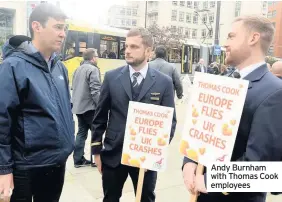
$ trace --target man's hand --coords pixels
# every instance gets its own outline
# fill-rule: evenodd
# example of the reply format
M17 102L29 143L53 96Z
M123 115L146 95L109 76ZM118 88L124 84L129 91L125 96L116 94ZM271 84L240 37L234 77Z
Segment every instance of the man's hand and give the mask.
M101 159L99 154L94 156L94 160L99 172L100 172L101 175L102 173L102 164Z
M13 179L13 175L12 173L10 174L4 175L0 175L0 188L1 198L5 201L3 202L8 202L10 197L10 189L12 189L13 191L14 187Z
M196 194L195 177L196 177L195 174L197 166L198 165L192 162L188 162L190 163L186 163L183 168L183 177L185 185L188 191L192 194Z
M196 186L196 191L203 193L207 193L207 190L205 184L204 175L198 175L200 176L196 176L196 184L195 182Z

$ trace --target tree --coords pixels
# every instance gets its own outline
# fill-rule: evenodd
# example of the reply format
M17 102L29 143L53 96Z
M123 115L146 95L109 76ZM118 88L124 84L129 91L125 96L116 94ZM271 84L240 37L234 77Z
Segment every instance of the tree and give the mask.
M271 65L271 66L277 61L279 61L275 58L270 56L267 56L265 61Z
M159 27L156 23L151 25L148 29L148 30L151 34L153 37L155 47L159 45L162 45L166 47L168 54L169 52L170 57L168 58L170 62L180 62L181 58L181 55L182 45L185 41L185 36L181 33L183 33L183 30L176 30L171 27Z
M150 32L153 37L155 46L160 45L164 45L168 50L177 48L175 49L181 48L183 43L184 43L185 39L184 35L178 32L178 30L175 30L171 27L160 27L155 23L156 24L152 24L148 29L149 33Z

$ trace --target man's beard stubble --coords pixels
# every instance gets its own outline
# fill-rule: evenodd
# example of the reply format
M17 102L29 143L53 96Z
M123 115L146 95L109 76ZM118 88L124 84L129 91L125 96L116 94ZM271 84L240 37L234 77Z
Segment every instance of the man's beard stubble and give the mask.
M145 55L144 54L142 58L135 59L133 60L135 61L131 62L126 61L128 65L134 66L134 67L138 66L143 63L146 59Z

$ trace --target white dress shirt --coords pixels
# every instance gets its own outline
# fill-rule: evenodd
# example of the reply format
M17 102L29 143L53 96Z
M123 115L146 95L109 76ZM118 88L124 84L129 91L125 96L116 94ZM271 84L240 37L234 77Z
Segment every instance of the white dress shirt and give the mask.
M240 70L237 69L236 71L239 72L242 79L245 78L245 77L256 69L266 63L264 62L266 61L264 61L254 64L251 65L244 68Z
M129 64L129 69L131 81L132 83L134 79L133 77L133 73L138 72L140 72L140 74L137 78L138 86L142 81L142 80L146 78L147 73L148 69L148 63L139 71L135 71Z

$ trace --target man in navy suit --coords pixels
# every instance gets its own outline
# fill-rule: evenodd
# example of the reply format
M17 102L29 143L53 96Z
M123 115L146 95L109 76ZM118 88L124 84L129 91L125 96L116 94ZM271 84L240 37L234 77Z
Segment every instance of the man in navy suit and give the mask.
M126 166L121 164L121 157L128 109L129 101L133 101L171 107L174 107L174 89L172 79L156 70L149 67L147 62L150 56L152 50L153 42L152 38L148 31L142 28L135 28L128 32L125 45L125 58L128 65L109 71L105 75L95 116L93 122L92 145L92 152L95 156L95 162L102 176L104 196L103 202L118 202L122 194L123 185L129 175L131 178L136 192L139 170L138 168ZM141 202L155 202L155 197L154 191L157 178L157 173L153 171L147 171L145 174ZM173 123L170 136L170 140L172 140L176 125L176 117L174 111ZM106 130L104 142L102 142L102 136Z
M267 19L263 17L248 16L237 18L232 25L232 29L228 36L226 44L226 63L237 68L236 72L240 74L241 79L245 79L249 81L249 85L246 99L231 160L234 161L281 161L282 153L282 126L281 122L282 116L282 81L269 72L265 60L265 56L273 39L274 32L274 28L271 22ZM266 193L230 193L227 195L220 193L206 193L205 174L195 178L196 163L184 157L183 175L184 181L187 188L190 193L200 192L198 202L265 202L266 198Z

